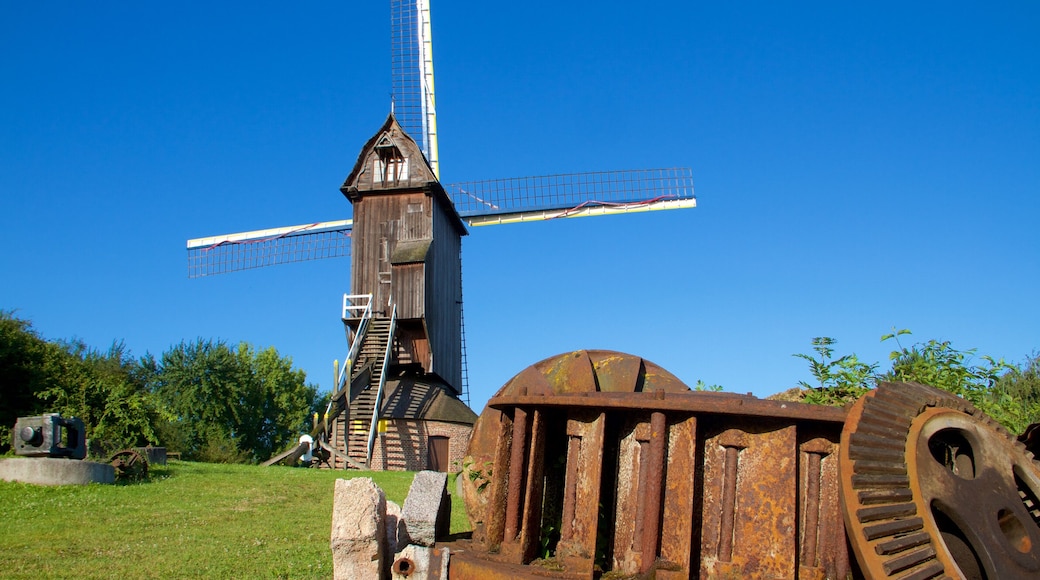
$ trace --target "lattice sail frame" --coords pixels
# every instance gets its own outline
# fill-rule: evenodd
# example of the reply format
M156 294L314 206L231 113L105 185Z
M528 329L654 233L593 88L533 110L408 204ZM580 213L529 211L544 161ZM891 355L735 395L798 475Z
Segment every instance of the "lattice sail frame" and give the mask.
M318 259L350 256L352 219L284 227L188 240L188 276L192 278L288 263L307 261Z
M691 169L675 168L566 174L465 182L448 185L446 189L462 219L470 226L696 207ZM352 220L341 220L188 240L189 277L198 277L280 264L336 257L350 257ZM432 35L429 0L391 0L391 67L395 116L406 133L415 138L439 180L439 168L433 74Z
M416 139L435 175L439 177L439 156L438 152L432 46L432 31L429 0L391 0L391 65L394 115L406 133Z
M655 210L689 208L696 207L692 174L689 168L662 169L592 172L487 180L450 184L446 189L461 217L472 226Z
M565 174L456 183L445 187L461 218L470 226L476 226L696 207L692 175L690 168L671 168ZM351 219L188 240L189 277L193 278L242 270L318 259L350 256Z

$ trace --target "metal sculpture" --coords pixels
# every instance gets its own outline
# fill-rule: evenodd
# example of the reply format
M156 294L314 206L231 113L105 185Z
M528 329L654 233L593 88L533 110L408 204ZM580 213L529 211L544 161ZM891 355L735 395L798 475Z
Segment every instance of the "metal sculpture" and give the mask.
M33 457L62 457L74 459L83 459L87 456L84 422L77 417L63 418L59 413L50 413L38 416L18 418L13 432L14 450L17 455Z
M605 351L579 351L547 359L520 372L493 397L477 423L462 476L467 509L475 528L472 540L451 543L450 578L590 578L601 577L676 578L848 578L923 580L934 578L1019 579L1040 577L1040 465L1022 443L963 399L931 387L908 383L884 383L847 409L765 400L731 394L691 392L673 375L638 357Z
M850 570L838 497L837 447L844 417L842 409L766 400L731 394L693 391L667 371L639 357L606 351L577 351L542 361L518 374L490 400L475 429L463 478L468 511L476 526L473 542L453 551L449 574L454 578L529 577L593 578L598 574L666 578L709 577L844 578Z

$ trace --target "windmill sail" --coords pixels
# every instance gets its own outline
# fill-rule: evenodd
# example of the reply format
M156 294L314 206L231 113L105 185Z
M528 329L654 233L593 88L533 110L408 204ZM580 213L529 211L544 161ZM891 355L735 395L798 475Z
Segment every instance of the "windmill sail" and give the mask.
M459 215L468 226L476 226L696 207L692 171L687 168L673 168L579 173L476 181L451 184L444 187ZM189 278L310 260L350 256L351 219L188 240Z
M391 32L392 38L391 67L394 102L394 114L404 130L417 141L435 175L439 177L439 167L434 90L432 39L429 0L391 0Z
M192 278L288 263L335 257L350 257L350 247L351 219L292 226L192 239L187 241L188 259L188 275Z
M488 180L453 184L446 187L458 213L471 226L654 210L689 208L696 207L691 169L685 168L674 168L580 173Z
M459 216L470 226L511 223L561 218L696 207L691 170L686 168L582 173L474 181L451 184L445 187ZM393 113L402 129L415 140L439 181L436 112L434 94L430 0L391 0L391 69L394 101ZM352 220L341 220L188 240L189 278L324 258L350 256Z

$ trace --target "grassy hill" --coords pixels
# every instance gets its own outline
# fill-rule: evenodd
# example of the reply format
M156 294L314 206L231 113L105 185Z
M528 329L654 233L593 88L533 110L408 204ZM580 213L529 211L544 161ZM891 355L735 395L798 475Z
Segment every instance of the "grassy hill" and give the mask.
M0 481L0 578L327 578L332 576L331 551L329 546L334 479L371 476L391 500L402 505L414 474L401 472L350 472L171 461L168 466L153 466L150 481L135 484L46 487ZM452 534L468 529L461 499L453 497ZM449 477L449 491L454 492L454 477Z

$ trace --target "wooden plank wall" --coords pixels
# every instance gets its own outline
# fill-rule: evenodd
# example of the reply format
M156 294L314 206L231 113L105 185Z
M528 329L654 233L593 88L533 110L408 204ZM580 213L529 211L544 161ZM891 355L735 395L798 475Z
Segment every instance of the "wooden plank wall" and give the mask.
M384 310L392 291L394 300L398 303L399 316L406 318L420 318L424 315L425 302L421 268L418 272L406 269L392 281L390 258L400 240L412 240L428 238L432 235L430 219L422 219L430 200L422 191L412 192L395 192L388 194L365 193L354 204L354 227L352 235L352 270L351 287L353 294L373 293L373 310L389 315L389 309ZM413 209L412 213L407 212L410 205ZM392 286L399 286L396 292Z
M389 310L383 310L391 294L398 307L398 317L402 319L425 319L433 365L428 370L437 373L457 390L461 389L461 234L457 220L445 197L420 190L395 190L387 193L364 192L354 203L354 218L351 289L353 293L373 293L373 310L389 316ZM390 260L399 241L429 239L433 239L425 263L391 265Z
M426 316L433 357L434 371L459 392L461 385L461 232L457 228L453 209L444 207L441 203L449 203L443 198L433 194L429 199L434 202L432 218L434 242L427 257L426 272L427 295Z

